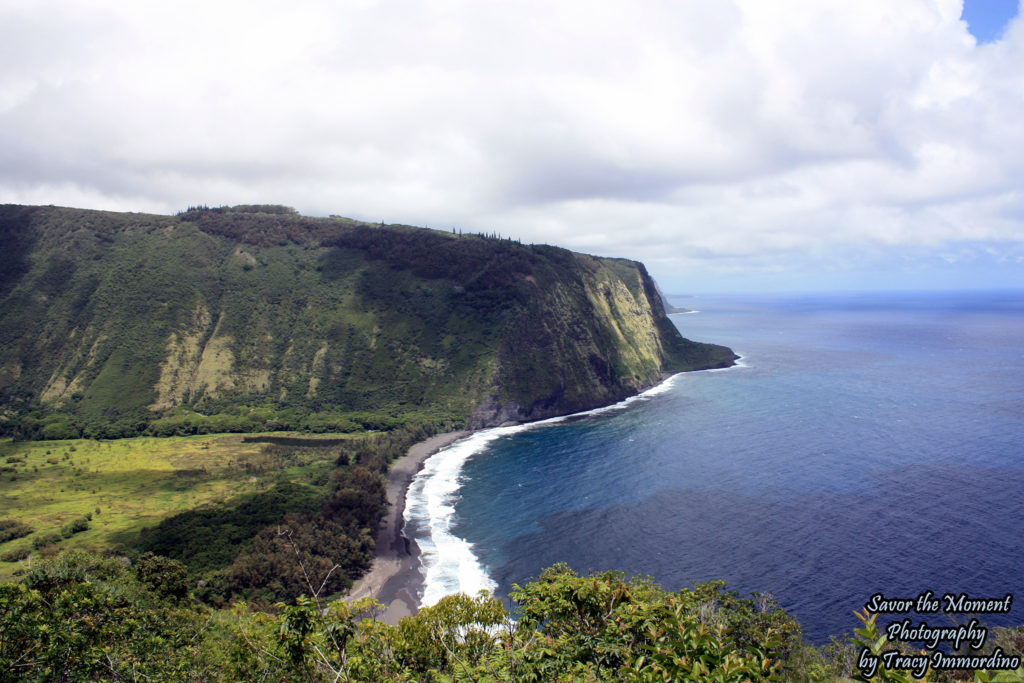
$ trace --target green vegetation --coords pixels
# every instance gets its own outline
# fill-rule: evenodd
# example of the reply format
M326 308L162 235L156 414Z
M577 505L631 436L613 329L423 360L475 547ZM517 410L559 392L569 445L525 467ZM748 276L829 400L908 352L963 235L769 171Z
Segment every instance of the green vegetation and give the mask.
M493 596L450 596L393 626L374 620L381 607L368 598L353 604L323 601L312 584L292 605L277 604L271 612L255 612L240 603L229 609L212 609L192 598L182 563L147 553L131 563L72 552L24 570L16 583L0 583L0 681L140 680L185 681L391 681L452 682L539 681L848 681L855 673L856 653L866 635L816 648L803 644L798 624L765 595L744 600L717 581L670 593L644 578L627 579L614 571L582 577L561 564L544 571L538 580L514 591L511 616ZM1009 654L1021 655L1024 629L994 629L994 644ZM1024 667L1014 672L975 672L973 680L1024 680ZM912 680L908 672L880 671L874 680ZM945 683L954 680L951 672L929 672L922 680Z
M380 604L331 602L367 568L385 503L384 476L391 462L413 443L443 430L541 418L608 404L652 384L665 373L730 365L736 356L727 348L683 340L665 315L663 298L641 264L486 236L304 217L286 206L191 207L175 217L0 205L0 435L0 507L0 681L155 680L178 681L830 681L854 677L859 646L878 653L887 643L868 614L853 639L815 648L803 643L798 625L767 596L741 598L717 581L674 593L612 571L584 577L559 564L512 593L511 615L493 596L451 596L392 627L377 620ZM1013 655L1024 651L1024 629L997 629L989 644ZM975 680L1024 680L1021 671L975 674ZM878 680L908 680L908 672L880 672ZM932 672L925 680L953 681L952 672Z
M417 424L456 423L476 427L537 418L604 405L652 384L665 372L728 365L734 357L728 349L683 340L664 315L660 296L641 265L628 260L596 258L553 247L400 226L376 226L338 218L308 219L285 207L266 205L191 209L174 217L0 205L0 235L6 248L0 288L0 432L21 439L111 438L283 430L353 432Z
M101 442L85 440L34 442L0 442L0 459L18 458L12 476L0 478L0 505L9 516L0 523L0 577L10 576L27 550L34 549L49 554L63 548L110 551L124 547L149 526L148 538L161 521L188 514L216 517L252 499L264 501L276 491L290 491L289 503L273 509L281 514L266 524L278 521L287 512L309 508L327 494L329 477L336 469L339 439L334 437L330 446L317 446L318 441L306 436L301 448L249 441L239 435L127 439ZM358 443L372 436L345 436ZM263 525L251 530L253 536Z
M0 519L0 543L4 543L8 541L26 536L32 533L33 529L29 526L21 522L10 519Z
M385 506L384 476L391 462L416 442L437 432L438 427L408 426L385 433L307 437L272 435L141 438L102 442L85 441L0 443L0 453L15 453L21 468L13 481L0 481L0 498L14 517L2 521L5 537L0 577L9 577L36 554L47 558L70 549L123 553L132 558L148 553L180 561L198 597L217 607L239 598L265 607L277 601L294 599L305 591L308 575L331 594L344 590L368 567L373 555L375 532Z
M391 462L416 442L441 431L529 420L596 407L635 393L671 372L729 365L735 357L727 348L684 340L666 318L661 297L641 264L486 236L304 217L281 206L192 207L174 217L0 205L0 349L0 506L0 580L0 620L0 680L571 680L660 680L679 676L678 652L687 652L689 672L762 677L784 669L799 641L795 625L772 605L760 615L715 584L677 595L613 574L581 578L559 566L519 592L520 626L491 598L452 597L394 628L366 618L376 606L324 602L349 587L369 564L385 502L384 477Z

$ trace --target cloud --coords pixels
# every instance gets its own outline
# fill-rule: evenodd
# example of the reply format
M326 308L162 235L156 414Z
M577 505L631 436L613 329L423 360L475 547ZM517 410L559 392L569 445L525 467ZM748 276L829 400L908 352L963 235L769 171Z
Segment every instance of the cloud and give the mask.
M1020 190L1024 185L1024 72L1024 25L1015 18L997 42L979 46L967 31L957 0L831 2L667 1L584 3L430 1L184 3L0 2L0 201L69 204L121 209L172 211L197 203L283 202L308 212L487 231L599 253L640 258L662 279L683 288L739 272L778 287L830 262L872 273L892 250L939 255L979 241L1015 246L1024 242ZM1003 269L998 277L1024 284L1019 271Z

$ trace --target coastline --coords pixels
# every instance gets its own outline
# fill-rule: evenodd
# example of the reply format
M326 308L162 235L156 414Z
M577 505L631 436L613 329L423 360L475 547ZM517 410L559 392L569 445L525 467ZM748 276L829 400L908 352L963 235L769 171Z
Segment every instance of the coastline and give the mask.
M417 557L418 553L415 542L401 534L404 523L403 516L407 491L413 479L427 458L460 439L470 435L470 431L457 431L439 434L411 446L405 455L396 460L388 471L386 487L387 509L377 533L375 555L370 570L357 581L343 599L349 602L370 596L384 605L384 612L379 618L386 623L395 624L402 618L417 613L418 603L415 594L422 583Z
M350 602L367 597L374 598L385 607L378 619L395 626L401 618L415 614L418 610L417 594L423 586L424 578L420 572L419 549L415 541L403 535L404 512L408 490L413 480L428 458L459 440L471 436L476 430L463 430L439 434L411 446L407 453L394 462L387 475L386 494L388 508L378 530L374 558L370 570L354 583L344 600ZM603 412L629 402L660 386L666 386L666 381L685 372L663 373L649 386L644 387L636 394L611 404L580 412L539 419L530 422L544 422L582 414ZM727 369L738 366L736 358L728 368L707 368L704 370Z

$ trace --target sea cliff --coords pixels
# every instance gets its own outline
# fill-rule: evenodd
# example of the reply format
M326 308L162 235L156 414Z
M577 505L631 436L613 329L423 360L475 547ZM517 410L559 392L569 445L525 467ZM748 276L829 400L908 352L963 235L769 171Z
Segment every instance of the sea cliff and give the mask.
M0 430L24 438L114 437L131 435L286 429L333 431L386 428L410 422L429 422L473 429L569 413L613 402L654 384L668 372L730 365L735 357L727 348L684 340L666 317L660 294L641 263L579 254L547 245L525 245L493 235L474 235L332 218L306 218L287 208L268 205L193 209L171 216L9 205L0 207L0 235L7 255L0 276Z

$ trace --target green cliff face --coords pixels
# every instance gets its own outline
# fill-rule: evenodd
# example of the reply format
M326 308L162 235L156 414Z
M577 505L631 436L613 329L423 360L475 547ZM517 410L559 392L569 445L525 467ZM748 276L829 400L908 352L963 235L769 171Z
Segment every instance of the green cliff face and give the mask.
M669 372L730 365L735 356L726 348L685 341L665 316L659 295L641 263L576 254L563 249L400 226L379 226L342 219L314 219L274 206L192 210L175 217L43 207L1 206L0 238L5 256L0 267L0 424L7 433L30 437L113 436L178 429L199 419L209 432L283 428L342 429L412 419L462 422L478 427L550 416L603 405L637 392Z

